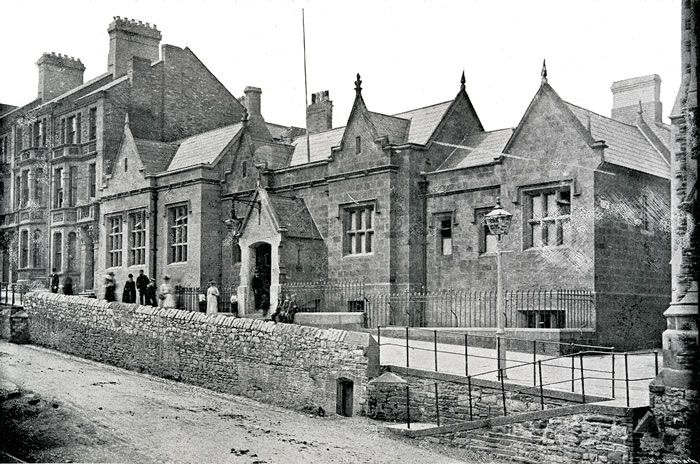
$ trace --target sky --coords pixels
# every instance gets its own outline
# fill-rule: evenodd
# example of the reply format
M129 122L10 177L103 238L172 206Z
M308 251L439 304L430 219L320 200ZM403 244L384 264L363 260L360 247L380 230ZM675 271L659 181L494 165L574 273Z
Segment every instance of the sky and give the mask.
M453 99L458 92L462 70L466 75L466 89L486 130L516 126L539 87L542 60L546 58L549 82L563 99L609 117L612 102L611 85L613 81L655 73L662 78L661 96L666 123L680 82L680 0L451 0L376 0L372 1L270 0L130 0L108 1L82 0L3 0L0 6L0 54L3 64L0 70L0 103L22 105L36 98L38 77L35 63L43 52L57 52L80 58L86 67L85 81L106 72L109 43L107 29L114 15L156 24L163 36L162 43L190 48L234 96L241 96L248 85L262 88L262 114L268 122L304 127L305 109L302 28L302 7L305 15L309 101L312 92L329 90L334 106L334 127L345 125L354 99L355 74L361 73L364 100L371 111L392 114Z

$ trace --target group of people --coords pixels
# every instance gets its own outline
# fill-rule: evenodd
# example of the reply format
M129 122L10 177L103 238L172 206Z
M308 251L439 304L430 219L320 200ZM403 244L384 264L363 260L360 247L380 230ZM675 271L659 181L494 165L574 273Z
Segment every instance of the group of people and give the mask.
M128 274L128 280L125 282L122 294L122 302L135 304L137 301L137 289L139 296L139 304L156 307L160 306L166 308L176 308L176 302L173 288L170 282L170 276L163 277L163 282L158 289L155 278L150 278L145 274L143 270L139 270L139 275L134 282L133 274ZM114 272L109 271L104 278L104 299L109 302L117 301L117 284Z
M275 322L289 323L293 323L294 316L298 310L298 307L296 303L296 296L288 293L284 297L280 294L276 311L272 315L270 319Z
M49 286L52 293L58 293L60 287L59 284L59 277L55 268L53 268L51 273L49 277L50 282ZM64 295L73 295L73 284L71 276L66 276L63 283L62 291Z

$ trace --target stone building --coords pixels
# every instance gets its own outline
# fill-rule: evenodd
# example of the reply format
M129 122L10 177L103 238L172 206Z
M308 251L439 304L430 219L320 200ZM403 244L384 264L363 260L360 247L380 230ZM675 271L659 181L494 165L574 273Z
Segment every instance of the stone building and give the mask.
M2 106L0 117L0 148L2 188L0 231L2 235L2 281L43 280L55 267L62 281L69 276L78 290L92 290L104 257L99 239L104 226L100 221L100 206L104 184L121 143L125 116L129 114L133 136L149 141L166 143L220 127L243 116L245 109L209 71L190 49L160 44L161 35L156 26L116 16L108 28L109 40L108 71L84 83L83 75L85 68L79 59L48 52L38 60L39 82L37 99L18 107Z
M34 230L31 213L35 213L38 235L63 274L74 272L62 255L74 256L86 265L76 278L80 288L95 288L95 276L112 270L120 283L140 269L157 278L168 274L177 286L203 286L211 279L236 289L242 313L255 309L254 278L274 304L284 283L306 281L365 281L367 293L383 294L426 290L495 288L494 241L482 219L499 198L515 219L505 240L506 289L583 289L595 294L597 342L628 348L656 343L663 328L662 313L670 298L669 263L670 128L662 122L658 75L614 82L611 119L562 100L548 82L544 68L542 83L517 127L486 131L467 93L464 74L455 97L447 101L393 115L370 111L362 95L362 80L357 75L354 104L344 127L333 127L333 104L327 91L314 94L307 110L307 131L264 121L261 89L247 86L244 97L236 100L188 50L165 45L158 58L156 28L117 18L110 28L110 72L83 85L77 79L73 89L44 90L71 110L38 100L29 106L48 113L51 146L33 145L35 118L28 108L13 109L0 118L0 134L11 142L3 203L4 229L19 238L6 251L29 257L21 240ZM37 170L23 167L46 150L44 172L62 180L28 197L23 192ZM7 272L14 278L28 279L46 276L50 263L32 266L20 266ZM49 207L30 209L21 199L47 197ZM119 30L142 31L143 40L131 44ZM554 316L532 322L537 327L557 327ZM31 144L17 151L18 130ZM50 72L39 81L51 82ZM348 308L362 303L346 301Z

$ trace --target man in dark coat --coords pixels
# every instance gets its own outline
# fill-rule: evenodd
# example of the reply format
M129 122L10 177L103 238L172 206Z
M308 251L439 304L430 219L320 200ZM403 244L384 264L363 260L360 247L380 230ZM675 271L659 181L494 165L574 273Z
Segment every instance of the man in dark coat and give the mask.
M114 276L114 272L109 272L105 277L104 285L105 291L105 300L108 302L112 302L116 301L116 280Z
M156 298L157 291L156 280L150 277L148 285L146 289L146 305L150 305L154 307L158 306L157 296Z
M123 291L122 302L127 303L136 303L136 283L133 279L133 274L128 274L128 280L125 282Z
M142 305L147 305L148 303L146 300L146 290L149 284L149 278L145 274L143 270L139 270L139 275L136 280L136 286L138 290L139 294L139 303Z
M59 285L59 276L58 276L56 268L52 268L52 273L50 276L50 289L51 293L58 293Z
M72 278L69 276L64 277L63 290L64 295L73 295L73 285Z

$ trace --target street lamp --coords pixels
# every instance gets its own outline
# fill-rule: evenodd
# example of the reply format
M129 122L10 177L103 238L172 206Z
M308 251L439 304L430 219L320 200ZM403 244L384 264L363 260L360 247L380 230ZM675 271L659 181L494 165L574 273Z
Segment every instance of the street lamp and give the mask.
M492 235L497 235L497 241L496 253L497 261L497 329L496 334L497 340L498 374L498 379L506 378L505 372L501 370L506 368L506 358L505 347L501 343L501 338L505 333L505 315L503 306L503 287L501 257L503 252L502 247L502 235L507 235L512 219L512 214L504 210L501 206L500 201L500 197L497 197L494 209L485 216L486 223Z

